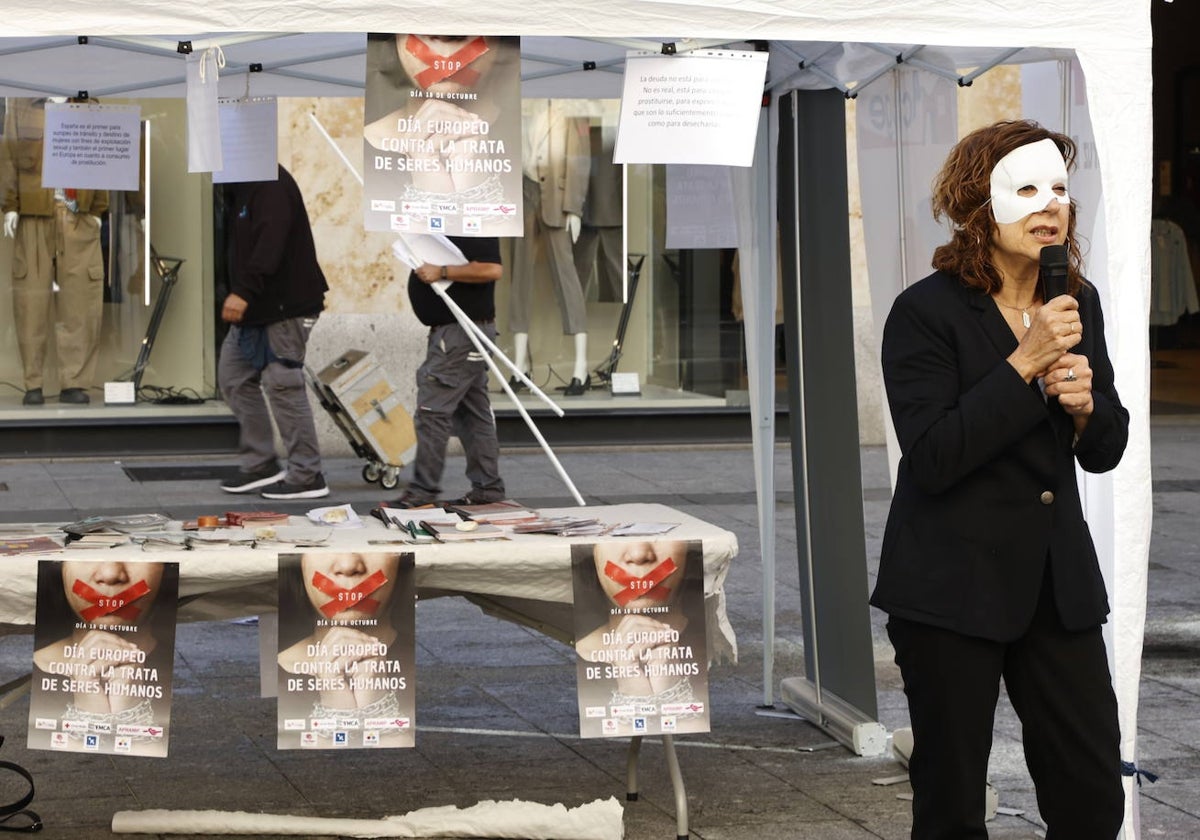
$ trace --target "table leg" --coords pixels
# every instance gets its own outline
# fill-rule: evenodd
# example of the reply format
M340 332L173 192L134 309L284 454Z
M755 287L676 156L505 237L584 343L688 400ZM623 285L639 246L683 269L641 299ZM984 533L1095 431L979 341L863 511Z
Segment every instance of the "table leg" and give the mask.
M676 753L673 736L664 734L662 738L670 777L675 798L676 810L677 840L686 840L689 833L687 796Z
M669 775L675 799L677 836L677 840L687 840L689 834L687 796L674 744L673 735L662 735ZM637 763L640 752L642 736L631 737L627 754L627 801L637 801L638 797Z
M637 801L639 795L638 791L637 764L642 740L642 736L635 736L630 739L627 755L627 785L626 801Z

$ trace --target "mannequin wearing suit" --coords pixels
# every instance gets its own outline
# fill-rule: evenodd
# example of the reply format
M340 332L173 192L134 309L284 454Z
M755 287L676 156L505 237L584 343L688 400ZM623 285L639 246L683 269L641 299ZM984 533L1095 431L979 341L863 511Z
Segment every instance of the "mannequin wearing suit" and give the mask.
M952 151L934 188L933 208L955 224L954 238L934 253L936 272L898 295L885 325L882 354L886 390L902 453L872 603L889 614L888 631L904 681L915 741L909 770L914 793L912 838L986 838L984 797L995 707L1002 678L1022 724L1025 753L1049 840L1114 840L1124 817L1117 712L1101 629L1109 610L1105 585L1083 512L1074 467L1099 473L1115 468L1126 446L1129 414L1120 404L1106 347L1099 295L1081 276L1066 175L1076 150L1069 138L1024 121L998 124L967 135ZM1066 244L1070 255L1069 294L1042 295L1038 272L1039 250L1047 244ZM985 269L969 256L983 252Z
M25 405L42 405L45 357L50 330L53 324L59 368L60 403L89 403L87 391L94 381L102 319L104 266L100 239L101 217L108 207L107 191L53 189L42 187L42 152L45 121L45 99L8 99L3 140L4 234L14 239L12 276L14 309L19 349L24 369Z
M547 257L561 314L564 334L575 337L575 362L571 381L564 392L567 396L582 394L590 385L587 369L586 340L586 311L582 287L574 262L573 244L579 236L590 167L590 149L587 120L568 116L560 105L552 100L530 100L525 105L523 164L524 235L514 243L514 264L512 275L509 328L514 334L514 364L524 371L528 365L528 338L536 260L540 249Z
M584 298L587 299L593 278L599 281L599 301L621 301L625 273L622 267L623 197L622 166L613 163L615 126L592 125L590 129L591 170L580 232L574 251L577 272L583 284Z

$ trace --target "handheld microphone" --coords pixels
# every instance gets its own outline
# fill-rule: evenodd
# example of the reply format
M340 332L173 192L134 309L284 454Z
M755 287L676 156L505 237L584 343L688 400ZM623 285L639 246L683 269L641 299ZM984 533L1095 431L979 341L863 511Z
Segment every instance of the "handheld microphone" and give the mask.
M1068 253L1066 245L1050 245L1042 248L1040 252L1040 258L1039 279L1042 285L1042 303L1049 302L1052 298L1068 293Z

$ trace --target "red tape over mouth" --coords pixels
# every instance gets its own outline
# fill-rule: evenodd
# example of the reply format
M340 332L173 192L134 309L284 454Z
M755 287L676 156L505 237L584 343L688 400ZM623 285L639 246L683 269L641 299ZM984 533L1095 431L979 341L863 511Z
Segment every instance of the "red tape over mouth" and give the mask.
M484 37L479 36L451 55L444 56L434 51L423 41L410 33L403 49L428 66L415 76L415 80L422 89L427 89L432 85L447 79L470 87L477 83L481 74L468 66L489 50Z
M83 610L80 614L85 621L91 621L110 614L114 614L127 621L135 621L142 610L132 602L148 594L152 590L144 580L136 582L117 594L111 595L103 595L81 580L76 579L72 587L73 593L86 600L93 605Z
M378 570L354 587L346 588L340 586L320 572L314 572L312 583L315 588L332 599L318 609L328 618L332 618L335 614L350 608L355 608L372 615L380 608L380 602L368 596L388 582L383 570Z
M619 606L626 606L629 602L641 597L645 597L659 601L666 601L672 591L662 583L668 577L678 568L671 558L666 558L661 564L643 576L632 575L621 567L610 561L605 565L604 574L613 581L625 587L612 597Z

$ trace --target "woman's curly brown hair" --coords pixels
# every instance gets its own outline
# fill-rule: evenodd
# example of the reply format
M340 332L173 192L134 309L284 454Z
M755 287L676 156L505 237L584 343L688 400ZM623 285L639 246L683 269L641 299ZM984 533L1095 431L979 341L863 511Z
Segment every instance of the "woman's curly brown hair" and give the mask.
M991 261L992 236L995 226L990 200L991 173L998 162L1016 148L1048 138L1056 144L1063 156L1069 173L1075 166L1076 146L1071 137L1048 130L1033 120L1010 120L977 129L960 140L950 152L933 184L932 205L934 218L940 221L944 217L953 224L952 240L934 250L932 264L935 269L957 276L967 285L992 294L1002 287L1002 279ZM1071 201L1067 233L1069 292L1074 296L1084 283L1081 273L1082 256L1075 237L1076 205Z

